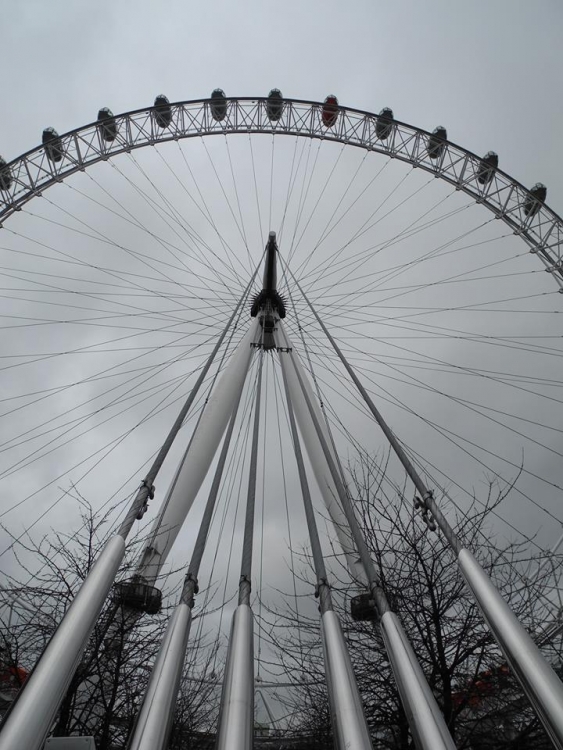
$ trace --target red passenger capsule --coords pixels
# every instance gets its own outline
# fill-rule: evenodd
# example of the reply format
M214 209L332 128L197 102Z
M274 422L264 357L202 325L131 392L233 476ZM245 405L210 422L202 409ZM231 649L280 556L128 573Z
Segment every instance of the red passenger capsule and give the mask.
M325 99L322 110L322 121L324 126L328 128L333 127L337 119L338 113L338 102L337 97L333 95L329 95Z

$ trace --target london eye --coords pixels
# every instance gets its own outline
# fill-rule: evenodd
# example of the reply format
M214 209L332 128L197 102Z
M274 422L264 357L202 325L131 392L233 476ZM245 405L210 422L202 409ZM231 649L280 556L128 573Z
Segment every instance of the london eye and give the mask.
M385 468L385 480L424 533L441 535L502 654L555 747L563 747L563 686L537 645L559 619L558 566L554 564L535 633L526 632L473 553L458 540L453 519L484 503L491 485L511 499L496 506L493 535L518 536L555 559L561 543L560 315L563 289L563 220L548 205L544 184L524 186L502 169L502 153L475 154L456 144L442 125L429 132L404 123L386 106L377 115L343 106L332 93L322 102L286 99L277 88L264 97L230 97L218 88L206 99L173 103L160 94L151 106L118 115L102 107L93 122L64 134L46 127L39 146L15 159L0 159L0 243L2 258L2 474L5 503L1 555L9 576L15 575L22 544L54 527L71 530L79 524L77 496L109 513L110 537L2 724L0 748L41 748L106 602L112 598L131 618L148 618L160 610L170 576L176 576L171 613L130 740L134 749L165 748L185 658L190 649L192 614L212 587L227 645L216 747L250 749L253 741L256 663L260 672L262 602L281 588L300 545L309 549L314 586L295 580L319 612L319 630L336 747L370 748L371 742L331 587L332 558L339 557L348 577L352 618L373 624L383 641L414 741L420 749L456 747L370 555L351 482L358 455ZM135 572L125 577L119 572L128 543L135 537Z

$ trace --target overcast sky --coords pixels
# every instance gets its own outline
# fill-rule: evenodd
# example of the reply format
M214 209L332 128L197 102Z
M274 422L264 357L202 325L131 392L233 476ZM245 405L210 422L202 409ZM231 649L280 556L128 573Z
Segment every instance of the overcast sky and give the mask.
M0 155L8 161L39 144L42 129L52 125L61 133L94 120L100 107L107 106L117 113L150 105L159 92L176 101L205 98L218 86L229 96L264 96L275 86L287 97L317 101L334 92L342 105L374 112L392 106L396 118L431 131L438 123L447 127L449 139L480 155L491 149L499 152L501 168L528 187L540 180L548 186L548 202L559 214L563 209L560 142L563 125L561 95L563 8L557 0L525 2L518 0L352 2L176 2L3 0L0 4L3 34L2 116L0 124ZM464 386L450 374L433 374L424 381L439 389L518 412L519 417L549 425L544 431L518 420L518 430L539 430L532 435L548 450L491 424L486 439L518 465L524 446L534 474L550 477L551 486L524 476L523 491L546 504L555 518L562 518L560 484L560 401L548 400L543 392L533 399L501 389L482 392L478 383ZM417 352L464 364L559 380L560 342L549 340L554 352L482 350L466 341L461 349L452 337L447 344L419 342ZM23 234L84 256L91 248L97 263L115 264L120 273L147 272L131 260L114 259L112 250L24 215L5 223L18 234L3 242L10 250L2 262L14 269L13 250L26 248ZM487 282L467 294L467 302L557 292L554 283L538 270L517 239L497 239L505 258L522 254L510 267L519 279ZM404 431L407 442L470 491L483 484L485 473L443 441L432 445L426 428L389 404L391 416ZM77 358L60 367L58 361L4 375L5 398L72 381L122 360L111 353L91 364ZM563 309L563 296L553 293L546 301L514 303L536 314L522 317L506 315L494 330L498 335L559 335L555 312ZM117 241L145 248L146 239L80 196L56 186L52 199ZM67 349L84 341L84 330L52 329L4 333L4 350L18 354ZM150 454L153 435L161 436L174 415L170 408L154 428L137 439L133 458L128 444L104 475L103 498L122 484ZM7 506L51 480L83 455L77 442L68 444L68 453L10 480L1 502ZM425 416L460 427L469 440L480 442L483 426L432 395L411 397L405 384L398 386L401 400ZM381 224L379 241L391 236L447 195L444 186L433 186ZM561 531L518 497L507 515L517 524L550 545ZM107 164L91 173L138 217L151 213L129 189L134 172L124 164L125 178L109 179ZM405 251L409 257L454 238L489 217L469 212ZM284 564L272 563L272 587L287 579L286 531L280 532L285 512L280 498L265 528ZM226 233L228 218L204 156L189 143L186 152ZM41 406L7 423L6 437L54 417L75 404L71 395L49 407ZM424 180L418 174L399 185L408 168L393 163L386 169L380 190L398 188L389 208L408 198ZM136 156L179 209L188 205L180 190L165 184L163 165L150 153ZM132 425L124 419L113 432L93 421L87 440L90 450ZM161 298L171 292L163 277L153 280L153 297L134 301L162 316ZM28 303L7 302L6 315L47 316L30 293ZM448 261L452 268L470 271L486 261L486 251L474 250L468 259ZM338 162L343 179L353 174L363 155L354 152ZM101 190L79 174L71 185L103 202ZM347 415L361 444L373 434L368 422ZM60 207L31 202L28 210L60 221ZM441 306L462 305L465 293L450 288L441 295ZM241 166L242 208L254 201L248 175ZM307 229L320 235L330 219L330 203ZM497 325L499 316L480 318L472 330L483 336ZM321 186L338 152L327 146L325 166L313 183ZM188 558L194 526L187 530L174 562ZM60 508L37 529L67 523L67 510ZM164 489L183 446L176 447L158 485ZM293 144L277 154L280 176L289 168ZM385 345L363 342L361 351L384 356L392 353ZM80 293L91 292L102 276L81 276ZM422 277L427 282L451 274L429 264ZM68 320L71 298L59 298L56 316ZM442 315L431 323L462 327L468 321ZM433 304L434 292L410 301L421 308ZM494 242L503 232L486 228L478 239ZM354 458L354 447L338 437L344 458ZM239 167L249 154L237 145L232 154ZM269 151L258 144L256 156L269 166ZM157 225L166 242L177 241L169 228ZM46 259L33 266L47 274L55 271ZM291 475L286 495L297 497L295 475ZM447 205L464 207L464 196L452 195ZM93 478L82 490L92 499L97 486ZM277 433L271 431L269 455L276 455ZM345 243L345 226L341 226L331 241ZM110 339L111 330L95 339L88 329L88 343ZM226 157L215 144L209 149L217 162ZM376 374L376 366L359 357L357 364ZM19 529L29 516L5 519ZM460 499L461 493L442 476L439 480ZM221 320L229 300L213 309ZM261 253L260 226L256 231L256 254ZM307 258L304 246L295 255L298 263ZM281 216L273 211L273 226L279 231ZM203 233L206 223L196 217L193 224ZM377 454L383 444L371 443L367 449ZM279 466L269 477L280 485ZM181 283L193 290L195 282L182 277ZM350 234L357 218L352 213L348 218ZM18 261L25 274L28 261L22 256ZM270 390L270 419L276 409ZM51 496L36 501L46 509ZM414 284L418 277L411 273L404 282ZM334 326L343 323L332 310ZM268 188L266 169L261 185ZM373 337L385 331L372 328Z

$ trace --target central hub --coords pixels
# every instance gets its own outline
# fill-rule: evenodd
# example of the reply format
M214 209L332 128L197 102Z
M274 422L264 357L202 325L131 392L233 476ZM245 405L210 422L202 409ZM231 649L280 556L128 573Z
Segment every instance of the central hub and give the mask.
M263 330L262 345L266 350L275 348L274 331L278 320L285 318L286 312L284 300L277 291L277 258L278 250L275 232L270 232L267 243L262 290L254 296L251 308L251 317L257 317Z

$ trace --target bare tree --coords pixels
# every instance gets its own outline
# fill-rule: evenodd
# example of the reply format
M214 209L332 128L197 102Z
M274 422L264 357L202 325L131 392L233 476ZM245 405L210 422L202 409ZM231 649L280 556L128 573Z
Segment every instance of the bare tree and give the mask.
M385 475L385 467L364 455L351 471L350 494L355 497L356 509L383 587L392 606L399 615L421 665L459 748L508 750L541 749L551 747L482 618L459 573L452 554L442 535L429 531L415 513L412 501L405 500L404 487L393 486ZM551 570L548 566L531 582L525 572L537 569L546 556L531 556L529 540L507 541L494 534L493 516L512 488L502 489L492 480L487 496L450 520L459 538L478 558L525 627L540 640L548 614L556 610L550 595ZM377 625L368 621L354 621L350 614L351 598L359 593L341 566L333 566L332 582L335 605L342 621L375 748L403 750L414 746ZM296 614L289 596L283 606L270 611L269 625L272 641L286 672L295 682L293 707L300 714L302 730L326 736L330 714L325 691L318 617ZM312 580L306 555L300 576ZM561 654L551 656L560 665Z
M87 649L67 691L52 731L54 736L95 735L98 750L124 748L139 709L171 609L165 606L158 614L139 617L125 611L114 595L108 599L92 635ZM0 625L0 656L4 669L31 670L92 566L110 531L108 515L98 516L87 502L75 495L82 508L82 524L75 534L54 533L37 544L18 545L18 560L29 581L19 582L13 580L1 590ZM210 642L194 635L191 640L172 734L181 735L209 729L213 717L210 709L212 688L205 679L211 660ZM127 579L133 575L136 546L132 546L120 571L119 579ZM32 574L25 563L31 558L39 572ZM170 600L175 603L178 592L171 592Z

